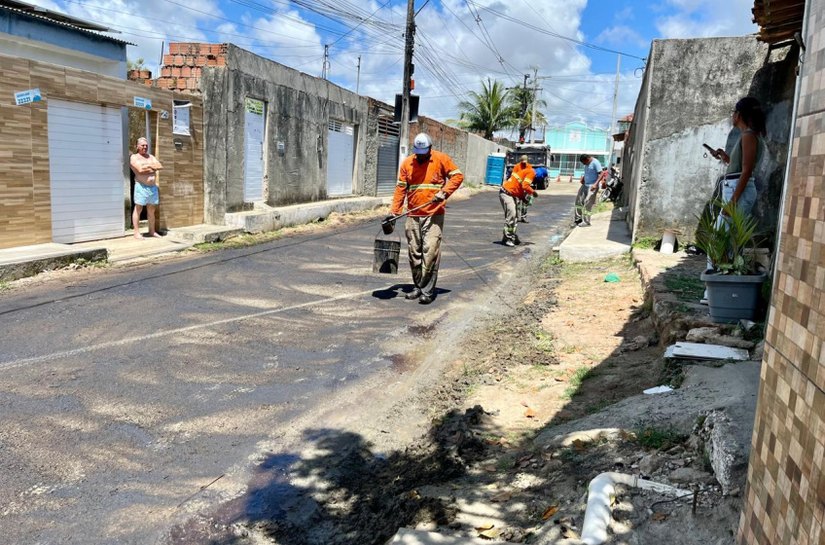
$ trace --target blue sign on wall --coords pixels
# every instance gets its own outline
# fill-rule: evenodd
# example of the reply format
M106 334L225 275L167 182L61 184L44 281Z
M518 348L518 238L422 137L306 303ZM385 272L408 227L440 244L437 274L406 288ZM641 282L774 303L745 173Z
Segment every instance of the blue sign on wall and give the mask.
M36 88L28 90L15 93L15 101L16 105L20 105L27 104L34 102L38 102L42 100L42 96L39 88Z
M134 96L134 106L141 109L152 110L152 104L151 99L140 97Z

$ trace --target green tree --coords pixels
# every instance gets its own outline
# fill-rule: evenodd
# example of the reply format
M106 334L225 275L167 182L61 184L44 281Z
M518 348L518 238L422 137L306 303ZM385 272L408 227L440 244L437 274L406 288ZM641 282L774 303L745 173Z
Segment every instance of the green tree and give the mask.
M458 104L460 115L459 122L464 129L480 133L487 139L492 139L494 132L512 126L513 122L511 109L508 104L509 91L498 81L492 81L488 78L486 82L482 82L482 89L480 93L473 91L468 92L472 100L462 101Z
M528 87L516 87L510 90L508 97L508 107L510 111L510 116L513 121L511 127L519 130L519 141L523 141L527 131L532 128L534 129L541 125L546 125L547 121L546 117L540 110L547 107L547 102L539 97L536 101L536 120L532 119L533 105L535 94L533 89Z

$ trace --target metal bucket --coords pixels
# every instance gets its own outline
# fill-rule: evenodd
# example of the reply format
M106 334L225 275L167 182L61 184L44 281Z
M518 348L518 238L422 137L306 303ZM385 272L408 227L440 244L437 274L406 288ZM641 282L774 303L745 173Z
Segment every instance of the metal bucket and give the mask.
M375 239L374 246L374 252L373 273L398 274L398 265L400 254L401 243L399 238L393 239L379 236Z

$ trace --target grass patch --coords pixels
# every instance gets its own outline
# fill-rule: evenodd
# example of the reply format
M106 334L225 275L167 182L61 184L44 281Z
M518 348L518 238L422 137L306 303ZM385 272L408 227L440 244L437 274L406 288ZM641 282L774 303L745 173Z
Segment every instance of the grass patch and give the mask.
M554 351L554 340L553 336L543 331L539 330L535 334L536 339L534 343L535 347L542 352L549 354L552 354Z
M596 214L613 210L614 206L611 201L602 201L604 202L599 202L594 205L591 211L592 214Z
M700 300L704 294L705 284L698 277L681 275L665 275L664 283L668 291L675 293L677 297L680 301L692 302L696 302Z
M568 400L573 398L578 392L584 381L595 376L590 367L579 367L569 379L569 384L562 394L562 398Z
M11 286L9 282L4 281L0 281L0 292L2 292L7 291L11 289Z
M686 441L686 436L679 433L674 429L669 427L665 428L645 427L635 432L637 442L642 446L646 448L658 450L667 450Z
M244 234L232 237L216 242L207 242L195 244L193 248L198 251L205 252L210 252L227 249L243 248L276 240L282 238L285 234L283 230L270 231L272 232L252 234Z
M659 241L659 238L654 236L646 236L644 237L640 237L632 244L633 248L642 249L653 249Z

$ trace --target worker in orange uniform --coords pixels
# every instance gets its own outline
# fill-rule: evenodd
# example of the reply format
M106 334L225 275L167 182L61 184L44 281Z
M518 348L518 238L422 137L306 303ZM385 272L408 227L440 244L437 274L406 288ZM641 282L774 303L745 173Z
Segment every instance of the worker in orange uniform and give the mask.
M512 172L518 174L520 178L530 184L531 189L536 176L536 173L533 167L529 162L529 159L527 155L521 155L518 163L514 166ZM519 201L517 204L517 222L529 223L526 217L528 204L527 201Z
M404 159L400 168L391 209L393 215L401 214L405 201L409 210L425 204L421 209L411 212L405 223L405 231L414 289L405 296L407 300L417 300L422 304L430 304L434 298L440 260L440 254L446 199L459 188L465 177L447 154L432 150L432 140L426 133L420 133L413 139L413 155Z
M512 247L520 243L517 233L518 205L535 197L536 193L531 184L532 178L526 178L525 170L517 171L515 166L510 177L503 183L499 193L499 197L505 216L505 223L502 242L505 246ZM531 167L527 173L534 172ZM522 159L526 161L526 157L522 155Z

